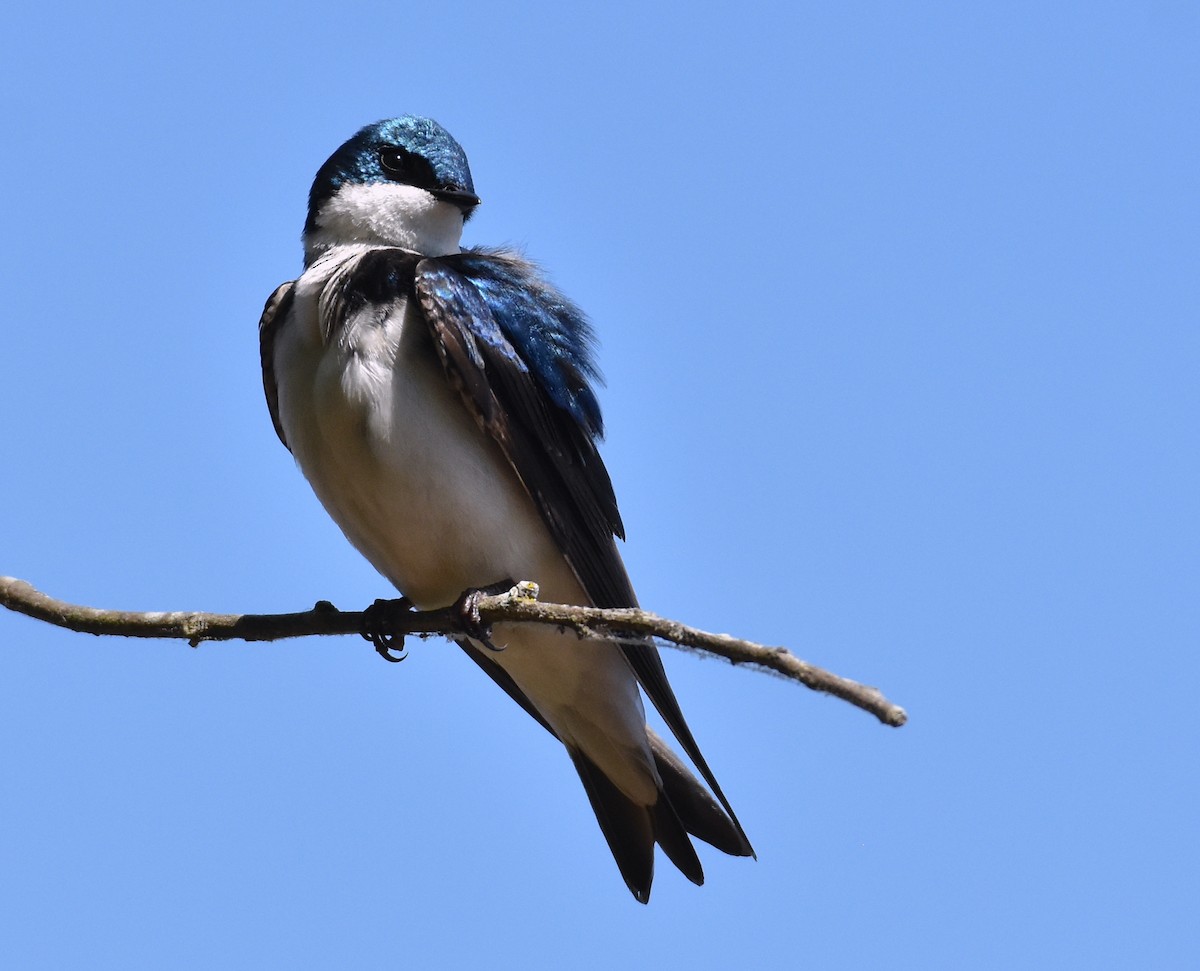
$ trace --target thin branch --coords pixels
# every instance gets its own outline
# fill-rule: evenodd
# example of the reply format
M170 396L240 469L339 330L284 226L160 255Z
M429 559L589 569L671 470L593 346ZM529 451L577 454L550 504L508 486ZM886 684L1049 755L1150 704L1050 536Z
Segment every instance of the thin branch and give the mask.
M479 601L479 618L485 623L526 623L550 625L573 631L582 639L614 639L649 636L684 650L704 653L777 675L844 700L876 716L883 724L899 728L907 721L905 710L889 701L878 689L847 679L801 660L782 647L768 647L726 635L706 632L638 609L604 609L537 602L535 584L521 583L506 593L483 596ZM195 646L204 641L270 641L301 636L357 634L363 632L364 613L340 610L323 601L309 611L283 614L217 614L198 612L126 612L75 605L49 597L21 579L0 576L0 605L39 620L85 634L182 639ZM404 613L389 618L395 634L462 636L468 634L461 611L452 608Z

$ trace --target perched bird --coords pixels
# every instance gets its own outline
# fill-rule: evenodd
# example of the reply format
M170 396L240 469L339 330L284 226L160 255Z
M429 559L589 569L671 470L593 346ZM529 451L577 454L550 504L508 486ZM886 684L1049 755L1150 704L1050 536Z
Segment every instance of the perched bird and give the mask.
M580 311L517 252L459 247L463 226L479 203L463 148L433 119L405 116L363 127L322 165L311 188L304 234L304 272L272 293L259 324L264 389L276 431L323 504L352 544L415 606L432 609L457 603L464 591L516 580L534 580L548 602L628 608L638 603L613 538L624 534L610 478L597 451L603 421L591 384L597 378L591 329ZM753 855L752 847L692 736L652 643L585 641L551 628L497 624L490 638L462 638L459 645L490 677L567 748L623 877L637 901L649 900L656 842L691 882L703 883L703 872L689 833L732 855ZM639 686L654 704L713 794L647 726Z

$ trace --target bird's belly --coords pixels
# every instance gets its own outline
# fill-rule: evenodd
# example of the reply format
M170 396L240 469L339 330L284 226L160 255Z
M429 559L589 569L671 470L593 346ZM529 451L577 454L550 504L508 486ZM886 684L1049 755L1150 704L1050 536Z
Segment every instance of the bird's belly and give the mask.
M392 313L388 333L351 334L341 341L306 340L303 325L280 335L275 346L280 419L293 454L323 505L351 542L386 578L420 608L451 605L465 590L508 580L534 580L547 601L585 604L590 602L502 451L480 429L423 337L424 324L409 313ZM584 749L632 798L653 802L657 784L644 733L644 712L634 676L614 644L583 641L554 629L496 625L493 641L504 650L490 656L508 673L563 739Z
M468 587L486 586L509 578L538 580L538 572L562 573L566 567L537 511L497 446L485 437L455 390L450 387L432 348L407 329L423 326L407 312L390 315L390 333L362 333L297 356L286 346L281 354L308 360L285 364L290 394L281 388L281 417L295 457L322 503L350 540L377 569L420 607L435 607L451 603ZM542 583L561 587L561 577L545 577Z

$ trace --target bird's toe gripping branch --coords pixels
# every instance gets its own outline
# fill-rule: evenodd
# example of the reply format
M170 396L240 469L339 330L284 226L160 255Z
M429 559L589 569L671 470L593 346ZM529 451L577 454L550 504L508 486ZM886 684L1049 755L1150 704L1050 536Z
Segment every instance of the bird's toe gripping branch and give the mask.
M407 657L404 648L406 624L398 621L416 608L406 596L396 599L378 599L363 611L361 636L372 644L379 655L389 662L399 662ZM514 587L514 581L506 580L485 587L467 589L449 609L456 618L460 632L495 653L504 650L491 641L492 633L491 626L483 621L480 612L480 604L484 597L506 592Z
M491 640L492 633L491 626L482 621L479 608L481 600L485 597L506 592L513 588L515 581L505 580L485 587L466 590L460 597L453 608L458 617L464 633L491 651L499 653L505 648L494 645Z
M396 618L413 611L413 604L405 596L397 599L378 599L363 611L362 637L372 643L377 653L384 659L390 662L400 662L408 656L404 651L405 633L396 631Z

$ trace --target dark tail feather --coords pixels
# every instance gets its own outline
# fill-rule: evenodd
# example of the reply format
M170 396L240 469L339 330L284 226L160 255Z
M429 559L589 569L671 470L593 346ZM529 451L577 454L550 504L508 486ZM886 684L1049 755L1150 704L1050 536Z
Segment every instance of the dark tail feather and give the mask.
M703 885L704 873L689 833L733 856L753 856L753 849L713 797L660 738L647 728L652 750L663 785L657 804L647 807L630 800L584 753L568 748L599 824L628 887L639 902L648 903L653 878L655 842L661 845L668 858L692 883Z
M644 641L622 642L621 647L646 695L658 711L688 757L698 770L725 812L738 835L740 844L749 849L750 844L728 800L724 794L687 724L669 682L657 649L648 639ZM685 778L691 780L691 772L685 772Z
M742 831L729 817L710 793L696 778L680 759L654 731L647 726L647 732L656 764L663 783L663 790L678 819L688 832L729 855L756 857L754 850ZM664 849L671 855L664 842Z
M567 746L600 826L627 885L640 902L648 902L653 876L654 843L660 844L668 857L693 884L702 885L705 876L688 833L733 856L755 856L754 851L737 825L665 742L647 726L646 730L663 788L656 806L644 807L630 801L585 755ZM467 640L458 642L467 654L523 708L556 738L554 731L506 672Z
M684 824L668 796L660 791L658 802L650 809L653 816L655 838L673 864L693 883L699 886L704 884L704 873L699 859Z
M624 795L590 759L577 749L566 746L578 772L598 822L627 886L639 902L647 904L653 878L655 833L651 809L637 804Z

